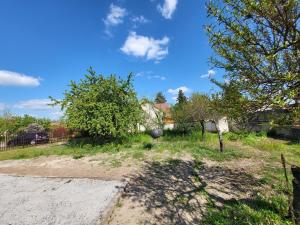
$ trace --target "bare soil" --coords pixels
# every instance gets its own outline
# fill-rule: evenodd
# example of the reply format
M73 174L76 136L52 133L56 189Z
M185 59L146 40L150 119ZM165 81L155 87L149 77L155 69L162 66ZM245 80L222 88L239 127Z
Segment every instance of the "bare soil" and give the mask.
M259 176L252 176L264 166L264 162L250 158L229 161L222 163L208 160L204 160L202 165L196 165L192 158L186 155L176 159L170 159L169 156L159 156L170 160L166 161L153 161L150 155L146 157L148 161L136 162L131 159L122 159L122 163L115 166L111 166L111 155L103 153L94 156L90 156L79 159L74 159L69 156L50 156L27 160L10 160L0 162L0 173L5 174L50 177L94 178L104 180L126 180L127 184L122 197L114 208L108 220L104 224L117 225L156 224L165 225L170 224L201 224L202 217L205 212L207 204L211 201L218 207L229 201L246 199L252 196L261 186L259 182Z
M224 163L219 163L212 161L205 160L203 165L195 165L193 160L174 160L168 163L147 162L143 167L139 174L130 175L128 185L122 198L115 208L107 224L112 225L161 224L159 225L184 224L201 224L202 217L206 210L206 206L211 200L216 207L221 207L224 203L239 200L245 200L252 196L261 186L257 177L250 175L254 168L259 170L262 164L251 159L246 159L242 161L236 160Z
M95 178L103 180L121 180L127 175L133 173L138 170L138 164L131 164L124 162L120 165L116 167L110 165L105 163L111 157L107 154L101 154L99 155L91 156L78 159L74 159L70 156L43 156L39 158L34 159L16 160L8 160L0 162L0 173L3 174L26 176L56 177L65 178Z

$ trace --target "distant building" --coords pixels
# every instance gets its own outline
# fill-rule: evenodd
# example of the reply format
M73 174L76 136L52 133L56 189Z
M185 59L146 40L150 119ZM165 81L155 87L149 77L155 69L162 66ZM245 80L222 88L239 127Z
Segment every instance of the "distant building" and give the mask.
M149 102L142 102L141 105L142 111L143 109L144 114L143 119L145 120L141 123L143 124L138 124L138 127L140 131L153 130L151 129L161 128L163 121L163 112L162 112L154 106L155 105Z
M171 130L175 128L175 122L172 117L171 112L171 108L169 104L165 103L160 103L154 104L147 102L143 102L141 105L142 109L144 112L144 123L140 125L139 126L139 130L143 131L158 128L162 128L165 130ZM224 117L220 119L219 119L217 123L217 126L218 124L220 130L225 133L229 132L229 128L227 119L228 118ZM217 132L216 126L213 122L209 121L206 121L205 126L207 131L213 132Z
M156 103L158 104L154 104L154 106L155 108L161 110L159 111L163 112L163 119L164 129L173 129L174 127L174 120L172 118L171 112L171 108L169 104L165 103Z

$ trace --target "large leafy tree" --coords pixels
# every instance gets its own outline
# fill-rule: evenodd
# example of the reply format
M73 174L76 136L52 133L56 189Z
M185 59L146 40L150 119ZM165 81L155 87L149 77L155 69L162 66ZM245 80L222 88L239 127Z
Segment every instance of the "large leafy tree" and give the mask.
M166 103L167 101L165 97L162 92L158 92L156 95L155 99L155 103Z
M211 98L213 103L214 110L218 111L218 114L225 116L230 120L231 128L235 127L239 130L247 130L252 120L255 116L255 111L256 109L251 106L252 102L247 97L242 94L237 86L232 83L225 83L219 82L213 79L212 78L212 82L218 86L222 90L218 92L213 94L212 94Z
M185 133L189 132L192 128L193 124L191 122L191 118L189 115L189 111L188 100L183 91L180 89L178 92L177 102L171 109L172 118L173 118L175 122L176 130L180 132Z
M141 117L141 109L132 84L132 75L128 74L128 79L124 80L113 75L106 77L102 75L97 75L95 71L91 68L90 68L87 75L77 83L71 81L70 86L70 90L66 91L62 100L56 100L52 98L55 104L60 104L62 108L65 112L66 122L69 127L73 129L76 129L87 135L94 137L113 138L118 138L126 136L130 133L134 133L137 129L137 125L140 121Z
M176 105L172 107L171 114L172 112L172 117L174 120L176 124L176 128L180 131L185 132L187 132L200 125L201 127L202 135L202 139L204 139L205 133L205 122L211 119L210 117L211 113L210 104L210 99L207 95L199 93L193 93L191 97L188 99L185 98L181 103L182 104L177 103Z
M300 5L299 0L220 0L212 0L207 3L207 9L208 15L212 22L207 27L208 34L210 43L216 54L211 60L213 65L226 70L226 79L236 87L242 95L247 97L252 103L248 106L252 108L264 108L268 107L277 108L285 108L292 103L294 99L300 91L300 24L299 20L300 16ZM298 110L295 106L292 110Z
M202 135L202 139L204 139L205 135L205 121L209 120L210 114L210 100L208 96L204 94L198 93L193 93L189 100L187 107L187 112L186 116L189 116L192 123L200 123L201 127Z

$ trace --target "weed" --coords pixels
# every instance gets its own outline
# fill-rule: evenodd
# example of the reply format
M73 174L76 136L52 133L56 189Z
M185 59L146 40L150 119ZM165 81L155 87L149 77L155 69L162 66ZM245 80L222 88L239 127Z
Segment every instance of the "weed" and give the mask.
M149 150L153 148L154 146L155 145L149 142L144 142L143 145L143 149L148 149Z
M77 154L73 156L73 159L79 159L85 156L82 154Z
M110 161L110 165L113 167L119 167L123 164L119 161L121 160L114 159Z

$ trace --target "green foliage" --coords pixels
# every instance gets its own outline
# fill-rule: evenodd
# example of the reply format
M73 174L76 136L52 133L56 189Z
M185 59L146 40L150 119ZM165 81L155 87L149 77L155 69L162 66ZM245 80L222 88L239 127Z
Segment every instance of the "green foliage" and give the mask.
M226 115L227 117L239 131L246 131L250 121L255 116L256 108L252 105L250 100L245 96L244 97L238 88L233 82L227 83L223 83L219 82L214 79L210 80L219 87L221 91L212 95L211 98L212 108L217 110L218 113L222 115Z
M172 117L175 123L175 128L177 132L184 133L188 133L191 131L192 131L194 124L189 116L189 108L187 104L175 104L171 109L171 111Z
M12 134L17 133L24 130L25 129L31 124L35 124L39 125L45 129L47 132L50 128L51 121L49 119L43 118L36 118L28 115L20 116L15 116L9 113L3 113L5 114L0 117L0 133L7 131L7 132Z
M210 117L210 100L208 96L204 94L198 93L193 93L191 97L188 102L188 112L187 116L190 116L192 121L195 122L205 121L209 119Z
M176 125L176 130L183 133L187 133L191 131L201 127L205 129L204 125L205 121L207 121L210 119L211 115L210 103L210 99L207 95L199 93L193 93L189 100L185 100L183 104L177 104L172 108L171 113Z
M207 27L207 31L211 45L217 56L211 59L211 63L215 66L226 70L226 79L245 97L251 98L251 108L263 109L267 107L278 108L282 109L288 107L300 92L300 77L299 73L300 69L300 63L299 45L300 41L299 18L300 9L298 0L293 0L283 1L277 0L273 1L265 0L260 1L252 0L216 0L208 2L207 7L208 16L212 22ZM290 108L291 110L299 112L299 106Z
M188 113L188 109L187 105L188 101L187 97L185 96L183 91L180 89L178 93L177 102L171 109L172 118L173 118L175 122L176 130L183 133L186 133L191 131L192 124L191 123L190 118L187 113Z
M81 79L79 83L71 82L70 86L70 90L65 92L63 100L59 101L52 98L55 104L59 104L65 110L66 124L72 129L76 129L89 136L96 137L100 137L104 139L108 139L121 138L126 136L130 133L135 133L137 130L137 125L140 121L141 117L141 110L132 83L132 76L130 73L126 81L113 75L106 77L102 75L96 75L96 73L91 67L84 79Z
M165 97L162 92L158 92L156 95L155 99L155 103L166 103L167 102Z
M146 149L150 150L151 149L153 148L154 144L150 142L144 142L143 144L143 148Z
M187 103L187 98L184 94L184 92L180 89L178 93L177 101L177 105L182 105L186 103Z

